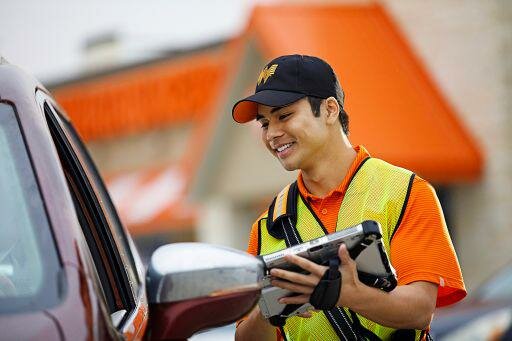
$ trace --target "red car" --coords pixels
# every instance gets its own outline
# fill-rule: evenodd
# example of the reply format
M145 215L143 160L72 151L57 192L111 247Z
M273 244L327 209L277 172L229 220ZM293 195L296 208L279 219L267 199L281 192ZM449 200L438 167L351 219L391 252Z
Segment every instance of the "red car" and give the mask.
M166 245L155 251L146 274L130 235L121 224L103 183L86 149L65 113L36 80L0 58L0 339L17 340L36 339L40 340L157 339L186 339L199 330L232 322L252 308L259 298L263 266L257 259L242 252L196 243Z

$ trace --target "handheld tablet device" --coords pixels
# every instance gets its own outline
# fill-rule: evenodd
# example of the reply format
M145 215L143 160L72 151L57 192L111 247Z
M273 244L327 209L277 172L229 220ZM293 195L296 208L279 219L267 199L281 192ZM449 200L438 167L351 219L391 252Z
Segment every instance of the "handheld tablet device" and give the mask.
M262 295L259 302L260 310L265 318L269 318L272 324L272 318L277 317L281 319L302 313L313 308L311 304L297 305L286 305L278 302L279 298L294 295L294 293L284 289L272 286L270 282L270 269L277 268L300 272L303 270L285 261L284 257L288 254L294 254L308 259L318 264L325 265L332 257L338 257L338 250L341 243L345 243L352 259L356 261L359 278L364 284L388 291L393 290L397 284L395 272L391 265L381 240L382 236L380 225L375 221L369 220L357 225L286 249L260 257L265 264L266 275L263 283Z

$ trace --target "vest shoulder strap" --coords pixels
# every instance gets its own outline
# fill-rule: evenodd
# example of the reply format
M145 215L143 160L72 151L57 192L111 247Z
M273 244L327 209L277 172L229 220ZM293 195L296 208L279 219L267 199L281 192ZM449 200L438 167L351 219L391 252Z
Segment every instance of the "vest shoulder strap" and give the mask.
M286 235L283 226L286 225L290 225L295 226L297 221L297 210L298 188L297 180L288 185L280 191L280 192L274 199L268 210L268 215L266 224L269 234L275 238L280 239L285 239Z

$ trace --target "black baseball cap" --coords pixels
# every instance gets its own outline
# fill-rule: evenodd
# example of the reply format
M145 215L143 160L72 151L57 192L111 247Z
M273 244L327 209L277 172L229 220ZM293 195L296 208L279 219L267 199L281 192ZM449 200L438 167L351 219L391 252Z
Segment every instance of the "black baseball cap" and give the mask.
M239 123L245 123L251 121L256 117L258 104L268 105L274 107L283 107L307 96L311 96L321 98L336 97L336 76L333 70L329 64L323 60L317 57L296 54L282 56L275 58L266 65L259 75L254 94L243 99L234 104L232 111L232 116L235 121Z

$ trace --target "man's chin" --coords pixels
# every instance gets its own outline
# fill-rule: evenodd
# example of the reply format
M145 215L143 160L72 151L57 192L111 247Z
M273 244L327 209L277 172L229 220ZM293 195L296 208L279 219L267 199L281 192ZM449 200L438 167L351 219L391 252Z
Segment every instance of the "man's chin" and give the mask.
M294 164L288 162L284 162L281 160L280 159L281 164L285 170L290 171L292 171L297 170L297 166Z

